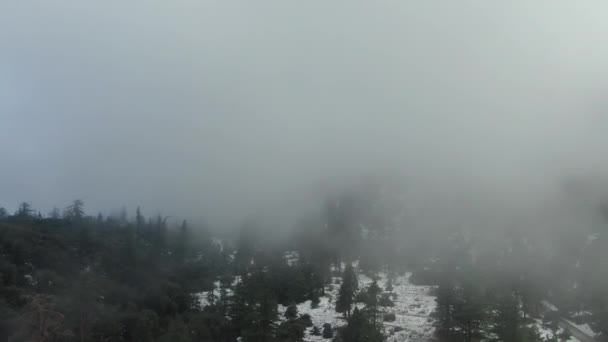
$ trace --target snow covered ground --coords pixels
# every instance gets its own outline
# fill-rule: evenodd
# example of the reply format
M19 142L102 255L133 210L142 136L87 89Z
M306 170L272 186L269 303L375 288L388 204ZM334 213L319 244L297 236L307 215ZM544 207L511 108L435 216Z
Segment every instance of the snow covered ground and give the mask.
M409 282L410 272L396 278L393 284L393 293L397 295L394 307L382 308L382 313L394 313L396 317L395 322L384 322L383 333L388 337L387 342L408 341L428 341L432 336L434 331L432 320L429 316L435 309L435 298L429 294L430 286L416 286ZM326 288L326 295L320 298L319 307L312 309L310 301L299 304L298 308L299 314L310 314L313 325L322 330L323 324L328 323L335 329L347 323L341 314L335 312L335 303L340 285L333 283L340 278L334 277L332 284ZM366 288L374 281L363 274L359 274L359 283L361 290ZM305 341L328 341L319 336L311 335L312 327L306 330ZM381 273L377 281L380 288L384 290L387 280L386 275ZM280 318L284 320L284 314L286 307L279 305Z
M204 291L197 293L193 294L197 297L200 307L202 308L209 305L212 298L210 297L211 291ZM220 280L214 282L213 300L216 301L220 299ZM238 276L233 279L232 287L236 286L240 281L240 276ZM226 294L229 298L233 294L233 290L229 288L226 290Z
M568 323L577 328L582 332L590 337L596 337L597 333L587 324L577 324L574 322L570 320L566 320ZM552 311L558 311L558 309L556 306L545 300L544 299L541 303L547 310ZM540 330L542 328L539 328L539 332Z
M393 313L396 317L395 322L383 322L383 333L387 337L387 342L425 342L431 339L434 332L430 315L435 309L435 297L430 294L430 286L419 286L409 283L410 272L404 275L397 276L393 283L393 293L397 297L391 297L395 305L394 307L381 308L382 314ZM321 297L318 307L312 309L310 300L297 305L299 314L309 314L314 325L322 331L324 323L329 323L334 330L346 324L342 314L335 312L335 302L337 298L340 285L336 283L341 277L333 277L331 284L326 286L325 296ZM359 284L360 290L364 290L374 281L364 274L358 273ZM331 341L320 336L311 335L312 326L306 332L304 340L309 342L322 341ZM203 292L196 294L202 307L209 305L209 292ZM380 273L377 280L378 286L386 293L385 288L387 281L386 274ZM286 253L287 262L291 265L298 261L299 255L295 252ZM284 321L285 306L279 305L279 320ZM219 296L219 282L215 282L214 296L216 300ZM357 267L359 263L355 262L352 266ZM234 284L238 283L239 279L235 278ZM363 308L364 304L358 304L359 308ZM232 295L230 289L228 295Z
M547 340L553 338L554 334L552 330L544 325L541 319L534 319L535 323L533 324L537 329L540 335L543 340ZM571 338L567 341L570 342L580 342L579 340L574 337L569 337ZM563 333L564 329L560 327L558 331L557 332L558 335Z
M584 333L591 337L596 337L597 335L597 333L588 325L590 324L577 324L574 322L570 320L566 320L566 321L580 330Z

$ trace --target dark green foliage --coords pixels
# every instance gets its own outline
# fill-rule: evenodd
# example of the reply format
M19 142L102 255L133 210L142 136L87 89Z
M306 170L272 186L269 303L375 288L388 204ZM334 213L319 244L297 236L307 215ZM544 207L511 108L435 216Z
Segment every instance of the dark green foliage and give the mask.
M64 216L65 219L73 221L77 221L82 220L85 214L84 209L84 203L81 199L77 199L73 201L71 205L70 205L65 209Z
M288 320L291 320L297 318L298 312L298 311L297 307L295 303L293 303L288 306L284 315Z
M378 301L378 305L382 307L394 307L395 303L391 300L390 295L385 293L384 295L383 293Z
M240 283L236 286L235 290L234 303L232 307L231 316L235 325L240 332L245 342L254 341L269 341L275 336L276 324L278 317L277 302L276 297L270 286L270 279L268 274L259 268L254 268L250 273L243 275Z
M304 314L300 316L299 320L303 323L305 327L312 327L313 325L311 316L308 314Z
M26 202L21 202L23 203L20 203L18 208L15 214L15 218L22 220L26 220L27 219L32 218L34 211L31 206L30 203Z
M333 338L334 333L331 324L327 323L326 322L323 326L322 336L327 339L332 338Z
M366 303L368 300L368 295L366 291L360 291L355 295L354 302L357 303Z
M393 313L388 313L383 316L383 320L388 322L392 322L396 320L396 315Z
M0 207L0 221L6 220L8 217L8 213L4 207Z
M345 269L343 274L340 288L337 301L336 302L336 311L344 314L349 319L351 311L353 305L356 292L358 288L358 282L356 274L353 269L352 265L348 264Z
M433 316L435 320L434 324L436 328L436 333L440 339L449 339L452 335L455 324L454 323L454 313L457 300L456 289L451 283L446 281L439 286L436 293L436 301L437 305Z
M379 312L378 308L379 298L378 298L381 291L380 287L378 286L376 280L368 287L367 292L366 312L370 318L370 322L373 327L377 327L377 317Z
M338 337L334 340L346 342L379 342L383 341L383 336L376 326L371 323L371 319L363 312L355 308L353 311L352 315L348 320L348 324L338 330Z
M292 320L281 323L277 331L277 336L276 340L280 342L297 342L302 341L304 336L306 327L304 323L300 320Z
M484 337L483 323L485 319L485 308L481 300L482 297L478 290L468 284L464 288L460 288L457 294L457 300L454 309L454 323L465 342L470 342Z
M524 337L523 330L523 320L521 310L521 306L518 297L512 292L507 291L499 296L494 309L494 331L500 339L501 341L510 342L515 342L519 341Z
M48 333L63 340L92 341L135 341L178 340L191 341L193 332L203 336L210 336L207 341L234 341L235 329L224 317L198 319L199 326L191 326L190 319L198 308L193 293L200 292L217 276L227 269L228 260L216 250L209 248L207 242L193 235L188 235L188 243L200 258L191 258L188 252L177 262L174 251L180 251L183 230L167 229L164 217L151 226L139 217L140 234L136 233L135 227L125 217L95 218L85 215L82 201L75 201L66 209L64 218L58 216L56 210L48 219L34 215L30 205L26 203L21 204L16 214L0 221L0 317L0 339L19 341L31 337L36 309L49 313Z

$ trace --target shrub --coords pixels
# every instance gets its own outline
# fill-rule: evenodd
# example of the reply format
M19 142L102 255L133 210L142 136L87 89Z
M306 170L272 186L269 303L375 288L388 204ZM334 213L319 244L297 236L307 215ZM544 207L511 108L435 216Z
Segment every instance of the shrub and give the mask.
M383 294L379 300L378 303L379 306L386 307L392 307L395 305L393 301L391 300L389 295L387 294Z
M284 315L287 319L294 319L297 317L298 311L297 307L295 303L293 303L289 305Z
M333 338L333 330L330 324L329 323L325 323L323 326L323 330L322 334L323 338L330 339L328 338Z
M362 291L358 293L357 294L354 301L357 303L366 303L368 300L368 296L366 292Z
M383 320L387 322L392 322L396 320L396 315L393 313L387 313L386 315L385 313Z
M311 318L309 314L302 314L299 319L304 325L304 326L309 327L313 326L313 324Z

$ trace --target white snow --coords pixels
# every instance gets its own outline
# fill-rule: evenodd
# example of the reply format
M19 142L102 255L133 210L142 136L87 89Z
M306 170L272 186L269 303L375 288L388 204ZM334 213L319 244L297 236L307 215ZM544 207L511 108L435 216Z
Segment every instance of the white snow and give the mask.
M568 323L574 326L580 330L584 333L591 337L596 337L597 334L596 333L588 324L576 324L575 322L568 320L566 320Z
M597 335L595 331L587 324L576 324L575 322L568 320L566 320L568 323L582 331L584 333L591 337L595 337ZM558 309L556 306L545 300L544 300L540 302L545 308L551 311L558 311Z
M202 308L210 304L209 299L211 291L202 291L204 292L195 293L194 296L198 299L200 307ZM215 301L220 299L220 280L214 282L214 286L213 297ZM234 288L240 281L240 275L234 278L232 286ZM228 297L232 296L233 292L231 288L226 288L226 294Z
M534 319L533 327L534 325L538 331L541 338L541 339L546 340L550 339L554 337L554 332L548 327L546 327L540 319ZM572 336L571 336L568 342L580 342L579 340ZM558 335L563 333L564 329L560 327L559 328L556 333L558 334Z
M381 308L382 313L394 313L396 317L395 322L383 322L383 333L388 336L386 342L413 342L430 340L434 332L433 322L429 315L436 309L435 297L430 295L430 286L419 286L409 283L410 272L394 279L392 293L396 294L397 298L392 297L395 307ZM335 305L340 285L334 282L340 277L333 277L331 284L326 287L325 296L321 297L318 307L313 309L310 300L297 305L299 315L309 314L314 325L322 331L324 323L330 323L336 334L336 328L347 324L342 314L335 312ZM306 329L305 341L309 342L322 341L331 341L320 336L312 336L312 327ZM365 290L374 280L362 274L358 274L360 290ZM196 293L201 307L209 305L209 291ZM387 280L386 274L380 273L377 282L379 287L384 291ZM279 304L278 308L280 321L285 321L284 314L287 308ZM219 281L215 281L215 294L216 300L219 295ZM290 253L286 258L291 258L293 262L297 262L297 254ZM398 332L393 332L396 327L403 329ZM363 304L358 304L359 308L363 308ZM235 284L240 280L236 277ZM230 289L228 294L232 295ZM355 268L358 263L354 263Z
M298 263L299 259L299 253L296 251L289 251L285 252L285 257L286 261L289 266L293 266Z
M541 303L545 308L551 311L558 311L557 307L556 307L552 304L549 302L545 300L542 300Z

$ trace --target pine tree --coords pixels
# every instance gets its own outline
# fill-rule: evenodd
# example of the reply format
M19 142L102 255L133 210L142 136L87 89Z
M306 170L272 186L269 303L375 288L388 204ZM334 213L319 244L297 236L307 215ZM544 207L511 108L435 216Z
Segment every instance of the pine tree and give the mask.
M298 313L298 309L295 303L293 303L289 305L284 315L288 320L292 320L297 318Z
M318 295L315 293L312 298L311 301L311 305L310 305L312 309L318 308L320 303L320 299Z
M220 277L219 288L219 300L220 312L224 317L228 310L230 303L229 289L231 289L233 281L233 277L227 273Z
M352 316L348 319L348 323L345 327L341 328L339 333L342 341L353 342L379 342L383 341L383 336L377 328L371 324L369 318L356 307L353 311Z
M471 342L472 340L482 338L483 331L482 326L485 314L484 308L481 302L481 296L472 286L467 284L464 288L460 289L454 308L454 323L455 325L463 335L464 341Z
M60 211L57 207L53 207L53 208L49 214L49 218L56 220L60 219L61 217Z
M6 220L4 219L8 218L8 214L5 208L4 207L0 207L0 220Z
M454 314L456 302L456 292L454 287L449 281L444 281L439 286L437 290L437 296L435 300L437 304L434 314L435 322L434 324L437 330L437 335L442 339L449 339L452 334L454 326Z
M334 332L333 334L333 330L331 324L327 323L326 322L323 326L322 336L326 339L333 338Z
M502 294L499 298L495 308L494 325L494 331L500 340L506 342L518 342L522 336L521 330L522 324L521 306L518 298L514 293L509 291L509 292Z
M275 335L276 327L276 322L278 319L277 301L271 288L268 274L260 268L255 268L248 274L243 275L235 290L234 301L231 312L231 319L241 332L244 341L259 341L261 342L272 341Z
M65 218L73 221L77 221L81 220L84 216L84 203L81 199L76 199L65 210Z
M349 263L346 267L342 277L342 280L338 296L336 303L336 312L344 313L347 318L349 318L351 313L352 308L354 301L356 291L358 288L358 284L357 277L352 266Z
M145 219L141 212L141 208L138 206L136 210L136 234L139 239L143 236L143 231L145 224Z
M370 317L370 321L373 327L377 327L377 315L379 311L378 308L378 297L382 290L378 286L376 280L367 288L367 297L366 308L369 313Z
M67 336L64 326L65 317L62 313L58 312L51 296L37 294L32 297L30 302L25 308L25 313L19 318L20 329L14 337L17 340L41 342L45 342L56 339L59 340Z
M24 219L31 218L34 211L31 206L30 203L26 202L21 202L15 214L15 216L21 219Z

